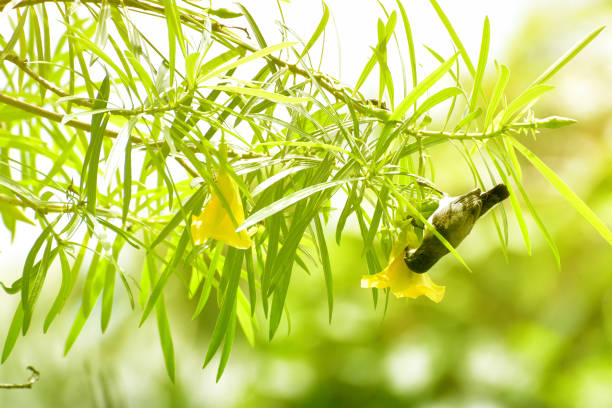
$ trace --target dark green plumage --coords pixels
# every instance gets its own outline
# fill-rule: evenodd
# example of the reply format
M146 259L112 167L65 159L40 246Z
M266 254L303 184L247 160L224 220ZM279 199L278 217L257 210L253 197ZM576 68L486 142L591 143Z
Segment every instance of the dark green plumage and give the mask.
M440 201L438 207L428 220L445 239L454 247L458 246L470 232L477 219L488 211L491 207L507 198L510 194L507 188L503 183L498 185L483 193L478 188L463 195L455 197L443 197ZM421 245L415 250L406 249L404 257L405 262L410 269L418 273L423 273L430 269L440 258L450 252L444 245L430 230L426 230Z

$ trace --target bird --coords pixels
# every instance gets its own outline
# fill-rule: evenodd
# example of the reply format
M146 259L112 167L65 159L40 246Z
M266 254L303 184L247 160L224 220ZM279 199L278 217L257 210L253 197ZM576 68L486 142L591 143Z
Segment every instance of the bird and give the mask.
M447 195L440 199L438 207L430 217L428 221L442 237L444 237L453 248L457 247L471 231L473 226L477 220L495 205L509 197L510 193L505 184L499 184L483 193L477 188L463 195L451 197ZM451 251L435 236L431 230L427 229L424 234L421 244L415 249L407 247L404 253L404 261L409 269L417 273L423 273L427 271L442 257Z

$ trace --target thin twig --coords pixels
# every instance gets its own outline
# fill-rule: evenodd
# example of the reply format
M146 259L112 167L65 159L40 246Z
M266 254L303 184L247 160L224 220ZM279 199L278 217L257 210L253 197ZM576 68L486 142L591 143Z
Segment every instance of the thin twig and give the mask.
M80 210L86 203L70 203L35 201L24 199L20 197L14 197L0 193L0 202L6 203L15 206L26 208L32 208L37 212L42 214L55 213L74 213ZM106 218L113 218L118 219L122 218L122 214L119 212L111 209L97 207L95 213ZM136 217L128 216L128 220L132 222L142 224L142 220Z
M39 381L40 377L40 373L37 369L32 366L28 366L27 369L31 371L31 376L29 380L25 383L19 384L0 384L0 389L20 389L31 388L33 384Z
M16 55L11 53L6 56L5 59L11 62L37 82L45 88L57 95L61 97L69 97L73 95L71 95L60 88L56 87L56 86L40 76L29 67L29 62L20 58ZM73 99L72 98L71 102L84 106L89 107L93 107L93 103L91 101L81 98Z
M33 114L56 122L62 122L64 115L44 109L36 105L24 102L0 92L0 102L4 103ZM71 127L89 132L91 132L91 125L88 123L75 120L68 120L64 124ZM106 129L104 133L106 136L117 137L118 133L117 131L110 129Z

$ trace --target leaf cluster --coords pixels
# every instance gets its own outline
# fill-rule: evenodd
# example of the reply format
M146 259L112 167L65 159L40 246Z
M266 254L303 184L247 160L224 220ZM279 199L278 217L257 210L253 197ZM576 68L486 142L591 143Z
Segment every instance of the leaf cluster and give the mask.
M321 22L306 41L281 26L284 36L294 40L269 45L249 11L240 4L236 11L203 7L188 1L180 7L175 0L18 3L0 0L0 8L12 24L7 36L0 38L0 74L5 82L0 91L0 210L6 226L14 235L19 221L39 225L42 231L27 256L21 277L4 290L21 298L3 347L2 362L8 358L20 334L26 335L51 264L60 263L61 286L42 326L46 332L78 286L81 304L66 341L65 352L69 351L99 301L101 332L109 328L118 280L133 309L142 309L141 325L154 313L169 377L175 378L174 346L164 295L168 280L178 278L196 305L193 316L197 318L210 301L216 304L219 311L204 360L204 366L220 351L219 377L227 363L238 325L252 344L262 318L269 320L268 337L273 338L285 313L290 280L297 268L310 272L314 263L321 265L327 290L330 320L333 308L333 274L325 229L332 211L339 210L334 234L338 244L349 221L356 224L363 241L363 252L369 273L379 272L399 229L409 220L424 227L441 194L433 184L435 160L427 153L435 145L450 143L472 172L475 185L483 187L503 181L511 191L511 205L528 251L531 245L521 202L528 208L559 262L558 250L522 186L521 154L612 244L612 234L584 203L520 140L523 136L572 123L565 118L535 118L530 109L540 96L554 88L545 83L602 30L593 31L514 99L505 101L510 69L496 63L497 80L491 90L484 85L489 56L490 26L485 18L478 60L472 61L449 19L435 0L430 0L457 51L446 57L427 47L439 66L420 79L408 14L399 0L396 9L378 21L378 37L371 45L372 54L355 85L347 88L318 70L312 55L328 29L330 10L323 2ZM191 216L198 215L214 187L215 174L223 167L238 184L249 217L238 229L256 229L253 248L239 251L214 240L195 246L189 231ZM402 59L403 96L388 64L388 54L408 50L410 82ZM148 18L167 29L167 44L163 48L144 33L142 23ZM143 259L141 271L125 270L118 258L129 248L139 251ZM508 218L502 206L492 216L504 251L508 241ZM362 95L361 86L378 72L377 99ZM333 195L346 196L342 208L331 208ZM431 111L445 106L446 114L433 120ZM453 255L466 264L452 247Z

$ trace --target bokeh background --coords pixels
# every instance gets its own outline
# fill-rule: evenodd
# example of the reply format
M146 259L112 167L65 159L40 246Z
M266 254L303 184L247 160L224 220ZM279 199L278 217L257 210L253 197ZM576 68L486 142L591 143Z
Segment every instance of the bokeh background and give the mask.
M196 322L190 319L196 303L185 298L185 285L176 278L169 284L166 296L174 338L177 362L177 382L171 383L165 371L156 328L152 319L138 329L139 313L132 312L125 297L118 296L109 330L101 336L96 310L68 356L63 358L63 343L78 307L78 294L45 336L39 321L25 338L20 339L10 359L0 367L0 382L19 382L28 378L27 365L34 365L42 374L40 381L30 390L0 390L0 407L184 407L461 407L612 407L612 249L527 163L523 163L525 187L559 247L561 258L560 270L535 224L528 218L533 247L529 256L511 214L509 257L505 260L491 218L484 218L459 250L475 273L470 274L449 256L430 273L435 282L447 286L446 298L438 305L426 299L400 300L393 298L374 307L371 292L359 288L360 276L367 271L358 236L345 235L338 247L329 239L335 284L335 308L331 325L327 319L327 302L322 272L313 265L310 276L297 268L288 297L291 327L286 322L272 342L267 341L265 322L253 348L239 334L224 376L216 383L216 361L203 371L201 366L217 311L209 305ZM558 88L542 98L535 108L539 118L554 114L578 119L578 124L558 130L548 130L526 143L575 190L608 226L612 225L612 34L609 27L551 82ZM440 1L473 58L477 56L484 16L491 17L491 56L511 68L508 96L515 97L553 61L587 33L612 20L612 1L539 0L511 2L462 1ZM376 41L376 18L384 16L375 1L345 2L329 1L338 32L328 29L323 71L354 84ZM419 44L429 44L443 53L452 49L450 40L426 0L405 3L417 42L421 76L435 65ZM438 147L430 152L436 162L436 184L453 195L471 188L471 177L450 147ZM22 225L12 243L7 231L2 231L1 280L8 284L19 275L36 230ZM306 39L318 22L321 6L307 0L283 3L285 23ZM245 2L271 41L280 37L275 20L280 19L274 0ZM0 338L5 337L16 303L16 297L0 293ZM49 306L60 280L58 274L49 277L38 310ZM124 266L139 271L142 259L125 256ZM486 79L490 88L496 77L492 67ZM373 82L363 91L378 94ZM391 9L394 2L382 2Z

